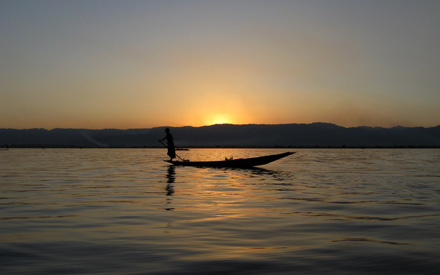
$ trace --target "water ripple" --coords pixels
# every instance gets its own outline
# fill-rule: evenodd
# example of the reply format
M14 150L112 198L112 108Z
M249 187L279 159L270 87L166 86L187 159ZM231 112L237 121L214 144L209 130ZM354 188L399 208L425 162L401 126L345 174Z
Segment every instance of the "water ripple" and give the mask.
M167 150L151 149L19 149L10 149L0 159L0 238L0 274L213 274L323 274L439 274L440 202L438 161L440 157L440 150L354 150L298 149L295 155L256 169L226 169L175 167L163 162ZM232 155L237 158L279 153L284 149L193 149L181 152L183 159L223 159Z

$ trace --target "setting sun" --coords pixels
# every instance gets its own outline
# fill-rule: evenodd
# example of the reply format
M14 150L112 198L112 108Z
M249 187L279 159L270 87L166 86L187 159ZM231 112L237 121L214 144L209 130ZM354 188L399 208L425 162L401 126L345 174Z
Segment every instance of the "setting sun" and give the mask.
M229 114L215 114L207 117L204 124L206 125L223 124L230 124L235 123Z

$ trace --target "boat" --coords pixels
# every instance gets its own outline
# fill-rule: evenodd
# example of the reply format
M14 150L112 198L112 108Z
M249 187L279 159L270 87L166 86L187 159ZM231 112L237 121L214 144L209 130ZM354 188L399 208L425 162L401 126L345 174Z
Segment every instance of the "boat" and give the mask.
M205 167L209 167L224 168L222 167L231 168L251 168L257 166L264 165L296 153L297 152L285 152L285 153L270 155L263 156L251 158L227 159L220 161L192 161L186 160L178 161L166 160L164 161L177 166L184 166Z

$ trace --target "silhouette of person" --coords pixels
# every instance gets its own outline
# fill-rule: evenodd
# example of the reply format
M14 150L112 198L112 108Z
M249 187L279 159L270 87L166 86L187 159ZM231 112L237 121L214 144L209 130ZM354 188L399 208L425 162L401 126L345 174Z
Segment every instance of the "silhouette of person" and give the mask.
M165 131L166 135L163 139L159 140L161 142L166 139L167 141L168 150L167 154L170 158L171 162L174 158L176 158L175 148L173 138L169 129L170 128L166 128Z

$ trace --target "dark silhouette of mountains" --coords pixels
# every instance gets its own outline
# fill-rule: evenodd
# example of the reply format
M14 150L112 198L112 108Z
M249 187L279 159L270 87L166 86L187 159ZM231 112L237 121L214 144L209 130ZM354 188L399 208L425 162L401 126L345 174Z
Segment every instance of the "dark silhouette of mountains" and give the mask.
M228 124L198 127L170 127L177 147L319 147L431 147L440 147L440 126L427 128L421 127L395 127L391 128L369 127L354 127L348 128L326 123L306 124L256 125L234 125ZM157 141L165 136L164 127L157 128L120 130L114 129L95 130L85 129L26 129L22 130L12 129L0 129L0 147L111 147L158 147L163 146Z

